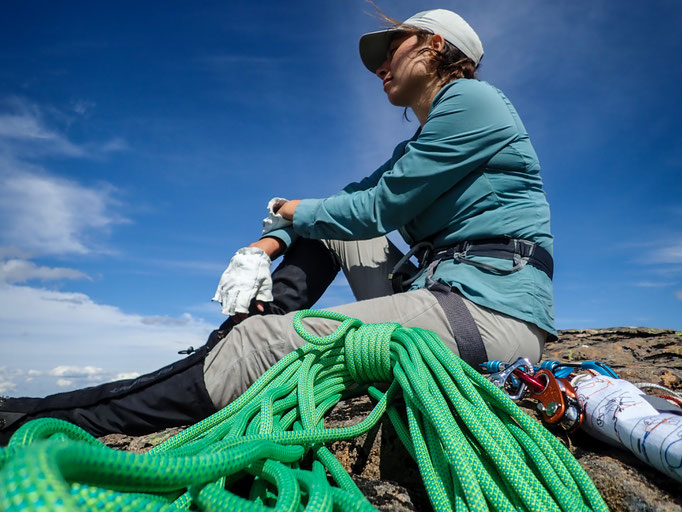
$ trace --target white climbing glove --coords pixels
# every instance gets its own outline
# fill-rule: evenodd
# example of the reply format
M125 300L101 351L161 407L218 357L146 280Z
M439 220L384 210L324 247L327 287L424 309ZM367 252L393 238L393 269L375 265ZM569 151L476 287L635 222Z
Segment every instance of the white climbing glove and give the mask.
M272 290L272 282L270 272L271 259L262 249L254 247L247 247L238 250L231 260L227 268L222 275L215 294L212 300L222 304L222 311L224 315L232 316L236 313L248 313L250 303L254 299L265 302L273 301Z
M263 229L262 236L271 231L292 225L292 221L285 219L280 215L273 212L289 200L283 198L275 197L270 200L267 207L268 213L268 217L263 220Z

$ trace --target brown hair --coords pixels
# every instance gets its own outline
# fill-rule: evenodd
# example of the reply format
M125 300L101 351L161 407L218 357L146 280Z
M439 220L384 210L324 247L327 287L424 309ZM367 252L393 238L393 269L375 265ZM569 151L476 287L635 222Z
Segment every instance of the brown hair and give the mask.
M436 64L436 73L441 82L441 86L459 78L468 78L473 79L477 78L477 71L479 66L457 48L446 40L442 52L429 47L425 47L420 50L419 54L429 53ZM376 16L389 28L398 30L397 34L408 35L417 35L419 43L425 43L433 34L430 32L420 28L407 25L386 15L372 0L366 0L373 6L376 11Z

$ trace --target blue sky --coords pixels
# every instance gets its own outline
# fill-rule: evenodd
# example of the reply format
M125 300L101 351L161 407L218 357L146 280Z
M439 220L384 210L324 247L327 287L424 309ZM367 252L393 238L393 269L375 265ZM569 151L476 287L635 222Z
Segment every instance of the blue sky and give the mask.
M294 2L36 2L6 2L0 22L0 395L39 395L147 372L177 358L177 350L202 343L209 331L222 321L218 305L209 301L232 253L257 238L269 197L324 197L365 176L386 160L395 144L413 135L418 123L402 121L402 110L387 103L379 80L364 69L356 52L359 35L380 27L364 0L309 0ZM682 330L682 151L681 38L682 4L677 0L643 2L447 1L436 4L403 0L378 3L390 15L401 20L424 8L447 7L463 15L479 33L486 51L479 77L503 89L521 114L541 161L555 239L555 287L557 328L638 325ZM319 305L341 304L353 299L342 278L337 280Z

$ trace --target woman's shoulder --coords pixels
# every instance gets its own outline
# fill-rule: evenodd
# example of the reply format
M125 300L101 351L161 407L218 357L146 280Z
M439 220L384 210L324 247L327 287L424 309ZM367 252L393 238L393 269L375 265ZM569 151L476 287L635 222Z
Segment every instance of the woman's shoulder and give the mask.
M426 122L433 121L429 131L438 130L449 130L453 128L453 123L460 127L464 126L497 133L514 132L517 127L511 107L503 93L489 83L475 79L458 79L444 86L434 99Z
M501 96L501 91L487 82L475 79L460 78L445 85L439 92L434 99L434 103L450 100L454 98L475 100L479 98L492 98Z
M474 79L458 79L445 85L434 98L429 115L433 117L444 115L467 112L483 119L491 118L507 120L505 122L512 123L511 119L506 118L510 115L510 102L501 91L487 82Z

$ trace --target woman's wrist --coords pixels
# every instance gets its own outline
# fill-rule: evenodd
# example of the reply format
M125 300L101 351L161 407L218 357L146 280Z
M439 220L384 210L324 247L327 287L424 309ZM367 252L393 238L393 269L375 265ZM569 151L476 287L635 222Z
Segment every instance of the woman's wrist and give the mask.
M292 200L286 202L278 209L275 212L285 219L291 221L293 221L295 211L297 207L301 200Z
M253 247L261 249L273 260L283 253L287 246L280 239L273 237L268 237L266 236L255 242L249 245L249 247Z

